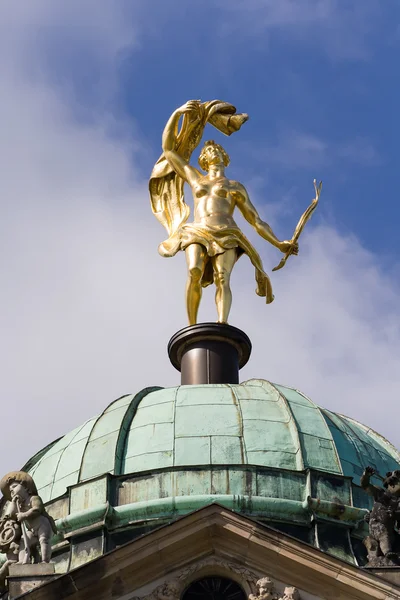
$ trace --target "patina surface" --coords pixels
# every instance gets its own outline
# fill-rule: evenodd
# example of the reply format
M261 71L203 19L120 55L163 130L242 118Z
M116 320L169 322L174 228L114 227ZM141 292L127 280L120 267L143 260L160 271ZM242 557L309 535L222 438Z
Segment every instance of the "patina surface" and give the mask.
M320 408L298 390L261 380L252 380L239 385L207 385L174 387L168 389L150 388L115 400L99 415L37 453L24 467L34 479L47 510L57 521L60 534L53 538L53 559L57 574L87 562L153 528L214 502L272 525L350 563L365 564L367 552L361 540L369 533L364 518L374 500L360 487L360 478L366 466L372 463L377 472L383 474L400 468L400 455L393 446L373 430L353 420ZM370 481L379 486L379 480L375 474Z

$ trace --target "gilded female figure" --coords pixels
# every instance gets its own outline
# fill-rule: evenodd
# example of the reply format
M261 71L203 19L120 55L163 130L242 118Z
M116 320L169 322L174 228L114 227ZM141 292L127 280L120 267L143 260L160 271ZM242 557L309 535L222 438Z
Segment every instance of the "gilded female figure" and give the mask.
M217 101L202 104L198 101L189 101L172 114L165 127L162 139L163 155L153 171L150 187L153 211L166 228L171 236L158 247L162 256L174 256L180 249L185 251L188 269L188 277L186 289L186 302L189 324L195 324L203 288L214 282L216 287L215 298L219 323L227 323L232 301L230 285L231 272L237 260L243 253L247 254L254 266L257 285L256 294L266 297L266 303L272 302L273 296L270 281L263 268L260 256L233 220L234 209L238 208L244 217L254 228L258 234L284 253L298 254L297 242L279 240L268 224L261 220L243 185L226 177L225 170L229 163L229 156L221 146L212 140L205 142L199 158L199 164L206 174L189 164L191 153L200 140L202 132L207 121L228 135L238 129L246 119L248 115L237 115L233 106ZM194 219L192 223L187 223L189 211L183 200L183 182L187 182L192 190L194 201ZM186 120L178 133L179 120L184 115Z

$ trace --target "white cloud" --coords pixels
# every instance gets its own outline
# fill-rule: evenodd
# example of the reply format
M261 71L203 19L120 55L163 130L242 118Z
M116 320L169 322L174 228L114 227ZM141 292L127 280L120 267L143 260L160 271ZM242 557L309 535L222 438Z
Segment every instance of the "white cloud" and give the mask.
M1 279L0 314L1 343L2 450L0 473L16 468L44 445L100 411L114 398L150 385L173 385L180 379L167 360L166 345L170 335L186 324L183 300L185 269L183 255L166 261L157 256L156 247L165 234L150 212L145 176L132 169L132 157L140 140L127 137L117 140L107 134L113 116L102 110L88 125L75 118L71 97L64 94L64 86L55 83L41 63L41 52L35 53L34 36L50 3L36 2L41 11L26 11L9 37L0 60L0 101L4 124L0 141L1 176L0 267ZM397 314L398 290L395 277L382 273L375 257L362 249L356 238L345 238L329 227L305 231L300 257L291 261L284 270L272 276L277 300L270 307L254 294L253 270L244 256L234 277L234 305L231 322L247 331L254 343L253 358L242 377L263 377L300 388L318 403L365 421L399 444L397 424L387 415L395 411L400 384L396 358L400 350L400 326ZM104 52L110 65L121 48L134 34L114 14L110 4L104 3L110 13L89 12L93 29L89 44L92 58ZM90 20L80 3L60 3L71 16L65 21L72 29L78 45L80 33L73 27L78 14L86 23ZM256 239L269 269L279 257L261 239ZM200 316L213 319L212 295L209 290ZM63 20L65 13L46 13L46 19ZM19 21L9 2L2 11ZM11 18L3 19L0 34L7 33Z

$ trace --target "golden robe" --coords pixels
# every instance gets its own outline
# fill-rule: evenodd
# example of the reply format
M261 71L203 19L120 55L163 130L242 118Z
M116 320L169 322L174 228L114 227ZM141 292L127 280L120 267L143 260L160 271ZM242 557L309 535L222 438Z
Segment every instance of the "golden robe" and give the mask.
M195 223L183 224L175 233L159 246L159 252L162 257L173 257L179 250L184 250L191 244L200 244L206 249L207 255L207 259L204 273L201 282L203 288L213 283L213 267L210 258L223 253L227 250L235 248L237 255L237 260L244 253L249 257L255 269L255 277L257 284L256 293L260 296L265 297L267 303L271 303L274 298L271 283L268 276L264 271L261 259L258 253L243 233L238 226L214 226L208 225L206 226Z

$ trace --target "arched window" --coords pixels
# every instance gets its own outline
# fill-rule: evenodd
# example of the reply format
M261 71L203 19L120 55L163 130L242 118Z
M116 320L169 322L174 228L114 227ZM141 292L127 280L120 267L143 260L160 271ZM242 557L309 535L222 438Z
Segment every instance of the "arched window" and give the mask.
M182 600L247 600L244 592L238 583L230 579L216 576L217 577L206 577L193 582L185 591L182 597Z

